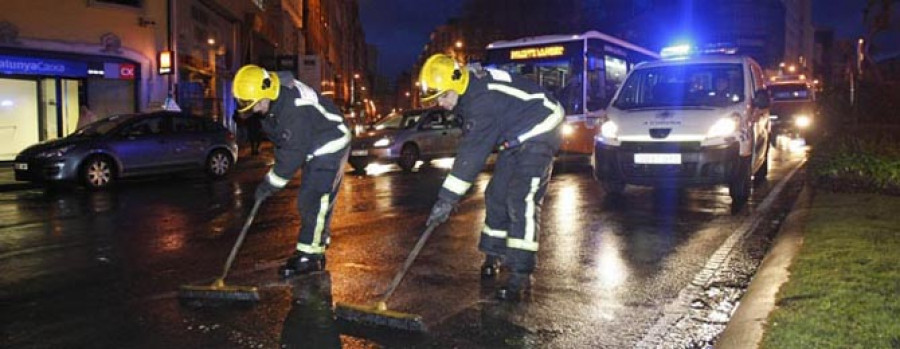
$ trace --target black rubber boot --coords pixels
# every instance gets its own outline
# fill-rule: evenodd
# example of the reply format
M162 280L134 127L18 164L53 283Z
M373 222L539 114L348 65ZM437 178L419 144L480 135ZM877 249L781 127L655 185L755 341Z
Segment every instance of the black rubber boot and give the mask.
M284 266L279 268L279 275L283 278L288 278L293 276L302 275L325 270L326 259L324 255L298 253L288 258Z
M498 289L496 294L497 298L504 301L517 302L522 300L531 286L531 274L525 273L512 273L504 286Z
M484 279L491 279L495 278L499 273L501 262L501 258L498 256L486 254L485 260L481 267L481 277Z

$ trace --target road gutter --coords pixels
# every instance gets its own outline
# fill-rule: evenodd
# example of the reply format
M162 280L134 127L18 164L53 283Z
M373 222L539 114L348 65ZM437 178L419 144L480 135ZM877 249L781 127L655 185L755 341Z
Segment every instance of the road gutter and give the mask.
M662 307L662 315L637 344L635 348L656 348L665 343L666 335L677 322L689 315L692 301L700 296L703 292L705 287L720 268L727 260L736 245L751 233L759 224L774 202L780 195L786 185L801 167L805 164L806 160L801 160L789 173L786 177L775 186L757 208L755 213L741 224L710 257L705 265L689 284L679 292L676 298Z

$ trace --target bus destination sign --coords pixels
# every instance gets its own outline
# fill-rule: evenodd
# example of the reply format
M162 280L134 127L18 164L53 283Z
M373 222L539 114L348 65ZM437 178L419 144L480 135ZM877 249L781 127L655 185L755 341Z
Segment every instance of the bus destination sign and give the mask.
M539 58L560 56L564 55L564 46L545 46L543 47L531 47L513 50L510 51L510 60L517 60Z

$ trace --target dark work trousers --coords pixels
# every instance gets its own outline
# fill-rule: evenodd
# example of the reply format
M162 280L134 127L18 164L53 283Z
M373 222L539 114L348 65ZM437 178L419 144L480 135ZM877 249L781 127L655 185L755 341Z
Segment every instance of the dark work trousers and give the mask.
M301 218L301 223L296 250L306 254L324 254L330 240L330 226L333 209L343 177L343 166L346 162L349 151L345 149L341 153L331 154L320 157L314 158L302 168L300 187L297 205Z
M554 155L557 149L543 143L526 142L517 147L499 152L492 177L485 191L486 212L485 225L480 238L479 249L484 253L503 257L504 263L512 272L523 273L531 273L535 269L539 237L542 201L551 175Z

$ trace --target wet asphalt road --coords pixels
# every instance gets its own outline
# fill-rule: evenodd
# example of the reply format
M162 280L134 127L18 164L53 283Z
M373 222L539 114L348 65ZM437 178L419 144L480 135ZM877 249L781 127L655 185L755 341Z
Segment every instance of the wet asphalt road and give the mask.
M500 347L619 348L636 346L659 320L664 308L686 287L728 237L755 214L755 206L801 161L803 154L772 151L769 181L757 186L748 206L733 216L726 188L703 188L669 192L629 186L623 199L608 198L593 180L585 163L557 165L544 203L540 254L533 291L522 304L497 303L492 296L498 283L481 281L478 270L482 258L476 247L483 217L483 191L491 171L484 173L449 222L438 228L388 305L390 309L422 315L430 330L426 336L361 328L333 321L332 301L368 304L382 292L416 241L448 167L442 161L407 174L391 166L371 166L366 176L347 172L335 211L326 273L285 281L276 278L277 267L292 251L299 221L294 207L297 181L264 204L234 265L228 284L261 286L262 301L254 306L193 307L179 304L175 295L179 285L209 283L218 274L252 204L253 189L267 169L261 165L212 183L197 174L132 181L106 192L22 190L0 193L0 341L3 347L269 348L286 347L432 347L495 348Z

